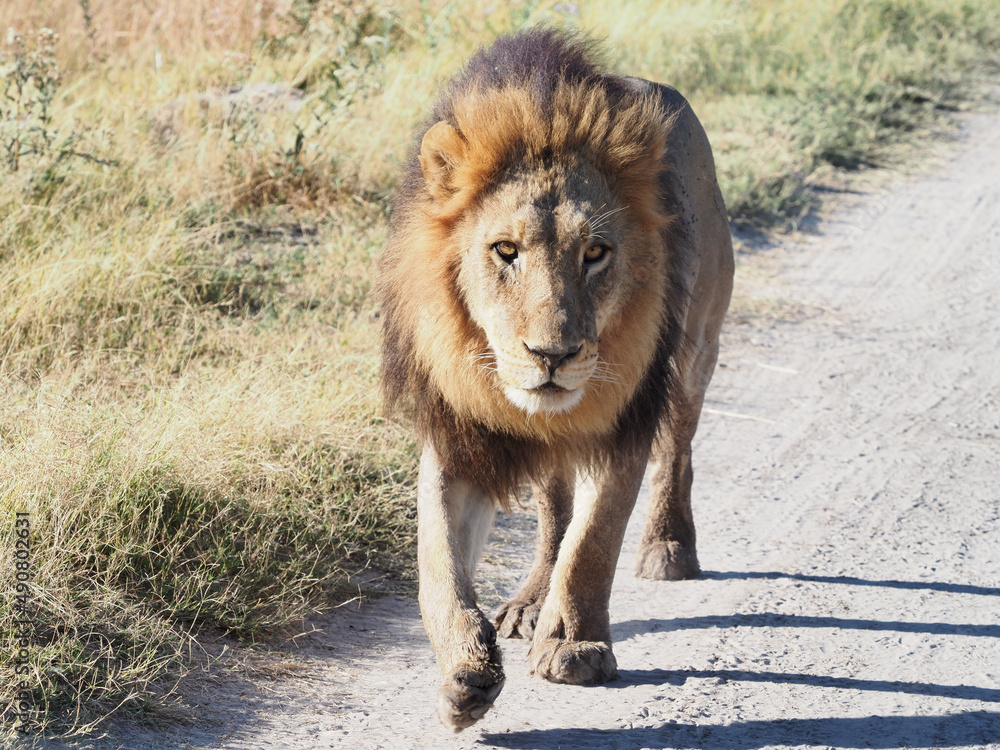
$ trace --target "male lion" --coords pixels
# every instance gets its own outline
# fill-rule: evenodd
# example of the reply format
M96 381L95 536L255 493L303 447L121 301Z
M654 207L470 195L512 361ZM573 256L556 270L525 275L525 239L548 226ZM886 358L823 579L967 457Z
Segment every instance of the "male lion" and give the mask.
M526 585L497 615L496 626L502 636L531 638L530 671L556 683L595 684L615 679L617 671L610 638L609 595L625 529L648 461L655 459L650 510L638 557L637 575L660 579L692 578L699 574L690 501L690 446L717 356L719 330L731 294L733 263L730 233L706 135L684 98L667 86L601 72L585 39L548 29L508 36L476 54L440 97L400 190L387 247L378 264L378 289L384 320L383 385L388 409L408 412L423 443L418 491L419 606L444 677L437 704L438 718L455 732L472 725L488 711L505 683L496 629L476 606L473 573L497 505L506 506L520 483L530 480L539 515L536 557Z

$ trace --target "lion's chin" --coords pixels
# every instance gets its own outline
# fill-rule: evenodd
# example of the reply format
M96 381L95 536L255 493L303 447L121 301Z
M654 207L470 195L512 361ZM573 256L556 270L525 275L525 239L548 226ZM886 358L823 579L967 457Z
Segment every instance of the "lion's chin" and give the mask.
M555 414L568 412L580 403L584 394L583 387L572 390L567 390L559 388L546 388L524 389L506 385L504 392L510 402L529 414L542 413Z

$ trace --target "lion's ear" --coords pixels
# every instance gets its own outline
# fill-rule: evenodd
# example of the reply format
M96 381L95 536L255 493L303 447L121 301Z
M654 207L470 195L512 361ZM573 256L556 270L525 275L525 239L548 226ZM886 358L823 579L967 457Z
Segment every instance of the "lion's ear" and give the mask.
M419 158L422 170L428 189L435 201L445 201L452 197L457 188L453 183L453 172L462 163L465 153L465 142L455 128L446 122L440 121L431 127L425 134L422 140Z

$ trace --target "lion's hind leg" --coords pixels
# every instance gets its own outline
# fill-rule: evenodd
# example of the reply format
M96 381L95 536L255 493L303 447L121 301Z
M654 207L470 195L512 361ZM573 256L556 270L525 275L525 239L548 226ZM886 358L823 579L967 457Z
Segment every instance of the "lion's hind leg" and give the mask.
M675 412L671 416L669 428L661 434L653 451L653 471L651 484L649 509L635 564L635 574L639 577L657 580L679 580L696 578L701 574L696 549L696 535L691 503L691 491L693 476L691 464L691 444L694 428L688 415Z
M701 350L686 366L682 359L682 379L670 397L669 409L651 453L652 472L649 508L635 563L635 574L639 577L657 580L680 580L697 578L701 573L696 548L696 534L691 502L693 474L691 458L691 446L698 424L706 390L716 361L718 347L717 342Z
M565 531L572 515L573 491L573 480L570 472L564 469L549 472L532 483L533 497L537 505L538 522L535 554L532 568L527 580L515 596L501 607L495 619L495 624L500 637L532 639L539 614L549 589L551 576Z

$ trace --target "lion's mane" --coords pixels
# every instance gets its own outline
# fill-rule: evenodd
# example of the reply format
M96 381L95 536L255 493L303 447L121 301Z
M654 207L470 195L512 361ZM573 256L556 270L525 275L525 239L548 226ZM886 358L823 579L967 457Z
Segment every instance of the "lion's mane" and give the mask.
M544 469L556 451L595 463L650 445L665 415L675 353L683 330L677 315L682 291L669 261L678 244L686 241L683 228L671 220L675 201L667 175L670 159L663 152L670 120L655 98L637 93L627 80L601 71L593 45L580 37L552 30L539 30L504 38L476 54L443 92L419 136L395 202L389 243L379 260L376 293L383 308L382 386L387 412L411 418L421 439L433 444L447 473L474 481L504 505L522 481ZM648 364L620 397L621 407L611 418L584 410L554 419L499 416L482 405L498 397L483 378L469 374L468 355L484 347L484 335L469 315L456 282L462 250L451 238L453 229L479 198L510 170L579 157L598 167L634 222L659 237L668 260L667 290L658 290L658 331L646 345L629 337L628 315L616 335L614 357ZM420 142L429 128L440 121L448 122L463 139L464 158L446 188L432 192L419 162Z

